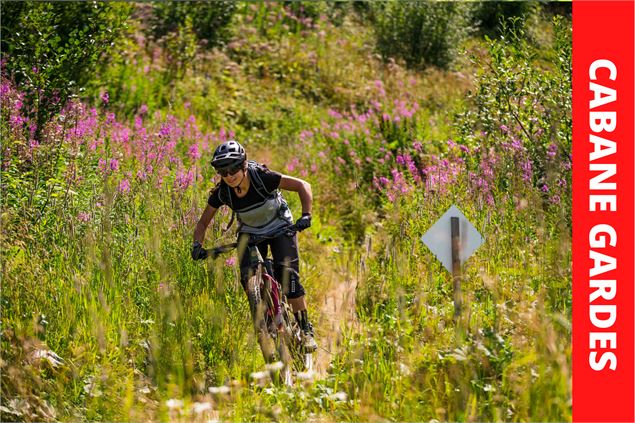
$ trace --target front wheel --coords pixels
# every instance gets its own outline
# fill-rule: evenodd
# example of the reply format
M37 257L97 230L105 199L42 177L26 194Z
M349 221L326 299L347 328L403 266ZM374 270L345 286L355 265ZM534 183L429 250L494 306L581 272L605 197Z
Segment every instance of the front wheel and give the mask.
M289 356L289 363L296 372L313 371L312 353L305 351L302 345L302 333L298 323L296 320L288 303L285 300L283 304L284 332L284 336L282 338Z
M262 297L267 296L263 289L264 285L263 278L262 269L260 266L253 276L248 280L247 287L247 295L254 326L255 333L266 364L276 361L276 346L268 327L267 316L268 305L266 299Z

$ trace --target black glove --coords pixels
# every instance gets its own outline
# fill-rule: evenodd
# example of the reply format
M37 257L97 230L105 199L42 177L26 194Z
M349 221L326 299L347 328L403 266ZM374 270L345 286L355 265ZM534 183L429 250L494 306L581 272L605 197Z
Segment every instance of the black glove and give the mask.
M295 225L299 231L301 231L310 227L311 225L311 214L309 213L303 213L301 218L300 218L296 221Z
M192 246L192 250L191 255L193 260L201 260L207 258L208 255L206 250L203 248L201 243L197 241L195 241Z

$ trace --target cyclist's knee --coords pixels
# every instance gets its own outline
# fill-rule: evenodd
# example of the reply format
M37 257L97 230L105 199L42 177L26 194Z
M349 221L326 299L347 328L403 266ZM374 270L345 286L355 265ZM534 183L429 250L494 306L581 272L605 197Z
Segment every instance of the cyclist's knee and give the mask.
M282 272L282 283L283 291L287 297L287 298L291 299L298 298L305 295L305 291L300 281L300 276L297 270L289 267L283 267Z

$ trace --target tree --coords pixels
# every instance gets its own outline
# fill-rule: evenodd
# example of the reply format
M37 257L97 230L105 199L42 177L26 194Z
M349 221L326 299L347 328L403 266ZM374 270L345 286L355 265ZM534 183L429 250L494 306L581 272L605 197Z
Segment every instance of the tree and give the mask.
M0 3L2 35L1 47L4 77L12 79L20 90L25 93L23 111L29 119L25 130L32 132L32 136L37 140L45 123L54 115L60 111L68 99L77 94L92 77L97 66L106 59L109 51L121 30L125 28L127 19L132 10L132 4L120 2L42 2L37 1L17 2L4 2Z

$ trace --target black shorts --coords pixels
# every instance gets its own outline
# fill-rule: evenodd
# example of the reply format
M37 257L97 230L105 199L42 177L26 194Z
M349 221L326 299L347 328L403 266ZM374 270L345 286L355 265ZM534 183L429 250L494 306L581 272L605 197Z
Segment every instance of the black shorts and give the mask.
M300 282L299 267L299 256L297 244L297 233L292 235L283 234L275 238L263 240L257 246L263 258L267 257L268 251L270 248L273 261L274 278L280 283L286 296L291 299L298 298L305 295L305 290ZM241 280L244 290L249 276L249 259L248 248L238 248L240 266ZM238 242L239 246L245 242L249 234L239 234Z

